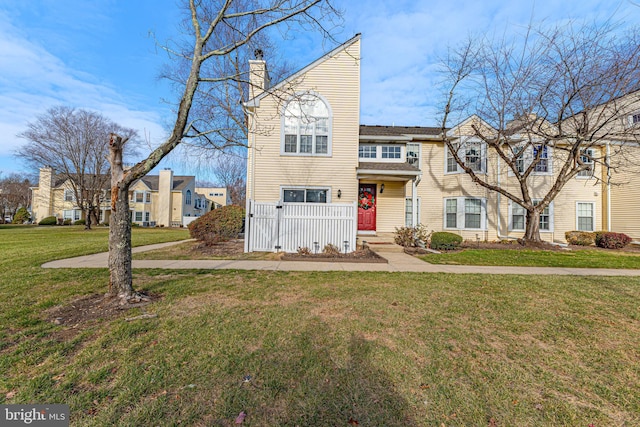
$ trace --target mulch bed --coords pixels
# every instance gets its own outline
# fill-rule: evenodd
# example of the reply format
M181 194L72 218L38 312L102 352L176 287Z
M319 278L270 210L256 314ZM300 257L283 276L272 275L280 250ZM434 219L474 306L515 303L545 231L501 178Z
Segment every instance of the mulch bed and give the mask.
M640 254L640 245L628 245L624 248L620 249L607 249L594 246L587 246L571 245L565 246L553 245L546 242L536 243L530 243L523 245L514 240L507 243L497 242L475 242L465 241L461 244L460 249L449 251L440 251L444 253L454 253L466 249L489 249L512 250L535 250L558 251L565 251L596 250L609 252L632 253L636 253ZM412 255L422 255L430 253L422 248L405 248L405 253Z
M344 254L343 253L331 255L323 253L313 254L300 254L296 253L294 254L288 253L283 255L281 259L285 261L300 261L323 262L339 262L362 263L388 263L387 260L376 253L367 248Z

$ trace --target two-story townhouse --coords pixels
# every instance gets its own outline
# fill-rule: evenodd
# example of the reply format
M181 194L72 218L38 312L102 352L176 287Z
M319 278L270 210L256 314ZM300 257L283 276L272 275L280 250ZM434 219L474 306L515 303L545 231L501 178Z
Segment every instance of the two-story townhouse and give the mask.
M144 226L182 226L184 217L195 217L203 215L211 209L211 202L203 195L196 192L194 176L174 176L171 170L160 170L159 175L148 175L137 181L130 187L130 208L133 223ZM73 221L84 219L84 214L77 205L69 179L55 174L51 168L40 168L39 185L32 188L33 195L31 208L36 222L48 216L55 216L61 219L69 219ZM103 188L99 208L100 214L99 222L108 223L110 218L110 188Z
M274 202L281 211L292 205L355 205L355 211L343 210L342 216L351 216L359 236L393 232L398 227L422 223L432 230L454 232L469 240L494 240L523 237L527 217L522 207L503 196L478 185L462 170L446 147L441 129L432 127L377 126L359 125L359 62L360 39L358 35L275 86L269 87L265 62L261 60L250 61L256 95L247 105L249 113L249 140L247 186L249 239L253 239L251 225L268 215L252 209L252 202ZM640 238L628 218L618 222L616 204L640 193L637 185L622 187L608 185L606 177L613 172L606 162L599 162L568 181L560 193L540 215L541 239L548 241L564 241L566 231L629 230L633 237ZM458 156L487 181L516 193L518 184L513 172L473 134L471 123L481 119L473 116L445 132L459 147ZM306 209L288 215L292 217L316 216L324 221L315 222L313 226L288 228L280 213L273 214L276 221L258 231L266 247L277 250L296 250L296 245L282 246L283 233L301 234L294 243L311 248L327 241L321 228L342 228L342 220L325 211ZM567 155L564 150L537 146L533 143L522 149L517 162L523 169L538 158L528 184L535 202L547 193ZM588 163L590 158L603 158L608 144L598 143L587 149L581 159ZM516 153L519 137L515 131L509 143ZM333 243L341 248L341 238ZM252 250L250 243L245 249Z

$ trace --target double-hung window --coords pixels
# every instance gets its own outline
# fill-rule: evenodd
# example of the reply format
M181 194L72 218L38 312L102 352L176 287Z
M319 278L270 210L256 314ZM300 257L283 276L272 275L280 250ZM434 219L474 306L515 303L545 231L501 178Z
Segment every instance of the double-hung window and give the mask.
M420 151L421 145L418 143L406 143L406 162L420 169Z
M282 200L286 203L327 203L329 189L325 188L282 188Z
M594 153L594 149L581 149L580 159L582 163L587 168L578 172L577 176L583 178L592 178L594 171L594 159L593 161Z
M471 140L467 140L459 143L452 143L452 147L462 162L474 172L483 173L487 170L485 169L486 161L486 146L483 142ZM449 149L445 144L446 160L445 169L446 173L460 173L464 171L457 163L453 153Z
M70 202L71 202L75 201L75 197L74 192L72 189L65 189L64 192L64 200Z
M588 231L590 232L595 231L595 202L576 202L576 216L577 230L582 231Z
M533 157L534 161L539 155L539 158L535 166L534 172L546 173L549 172L549 163L548 150L547 146L536 146L533 150Z
M455 198L449 198L445 199L444 227L448 229L461 229L484 230L486 222L486 200L483 198L459 197Z
M417 220L416 224L413 224L413 199L410 197L405 197L405 227L413 227L420 223L420 198L418 197L416 201L416 210L417 214L416 216Z
M331 124L331 112L328 104L319 97L313 94L307 93L295 97L286 104L283 116L283 140L281 149L282 154L293 155L312 155L325 156L331 154L330 128Z
M525 208L514 202L510 201L510 216L509 231L524 231L526 227L526 218L527 212ZM549 232L553 231L553 201L540 213L539 220L539 230L543 232ZM540 200L533 200L534 205L538 204Z
M458 172L458 165L455 159L453 154L446 144L445 146L446 154L446 172L449 173L454 173ZM452 143L452 147L455 152L457 152L459 147L457 143Z

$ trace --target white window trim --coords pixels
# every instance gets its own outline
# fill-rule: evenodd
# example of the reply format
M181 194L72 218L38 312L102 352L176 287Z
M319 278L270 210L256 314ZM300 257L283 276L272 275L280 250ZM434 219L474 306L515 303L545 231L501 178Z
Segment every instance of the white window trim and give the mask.
M546 147L547 153L547 171L545 172L536 171L534 167L530 175L531 176L549 176L553 175L553 148L547 145ZM523 169L526 170L530 166L533 161L534 157L533 152L533 146L529 145L524 151L523 156ZM513 177L515 176L514 170L509 167L508 170L508 176ZM533 145L536 146L535 142Z
M592 206L592 230L580 230L581 231L592 232L596 231L596 202L594 201L576 201L575 218L575 230L579 230L579 208L579 204L591 204Z
M443 230L457 230L480 231L487 231L487 205L486 198L478 197L466 197L447 197L443 199ZM467 228L465 221L465 199L473 199L481 201L481 228ZM457 199L456 205L457 213L456 223L457 227L446 227L446 201L451 199ZM459 226L464 223L464 227Z
M69 202L73 203L76 202L75 193L73 190L74 189L66 189L65 188L63 197L65 202ZM69 195L69 198L66 197Z
M595 161L594 163L593 158L595 155L595 150L592 148L587 148L580 150L581 154L583 152L589 151L592 153L588 155L592 158L590 163L589 163L591 166L591 170L589 175L580 175L580 173L587 171L589 170L585 170L581 171L575 175L576 179L585 180L593 179L594 178L595 170Z
M526 210L525 208L524 228L520 229L513 228L513 221L512 212L514 202L509 199L508 202L508 230L516 232L522 232L526 231L526 220L527 222L526 214ZM540 229L541 233L554 233L554 203L555 202L551 201L548 206L549 212L549 229ZM539 201L542 199L533 199L534 203Z
M358 160L361 162L365 162L369 161L370 162L377 162L379 159L378 146L374 144L359 144L358 151ZM374 148L375 157L360 157L360 147L370 147Z
M459 158L463 160L466 158L466 150L468 146L477 144L480 146L481 164L481 170L473 172L479 175L486 175L488 167L487 162L487 144L478 138L470 137L466 137L457 142L453 143L458 145L457 153ZM456 161L456 171L448 171L447 165L449 156L449 150L447 145L445 142L444 149L444 174L447 175L466 173Z
M416 200L417 214L417 224L412 225L415 226L421 223L421 218L420 220L421 212L421 208L420 210L421 202L421 198L417 196ZM408 203L409 201L412 206L413 197L405 197L405 209L404 213L405 219L405 226L409 226L406 221L407 217L407 201Z
M309 202L284 202L284 191L287 190L326 190L327 194L327 198L326 203L327 204L331 203L332 188L329 186L303 186L285 185L281 185L279 190L280 198L281 203L299 203L306 204ZM318 204L317 202L312 204Z
M413 165L419 169L421 169L422 149L422 144L418 142L410 142L405 145L405 161L410 164L408 154L409 153L408 146L411 145L415 146L418 148L417 153L417 164Z
M332 145L333 113L331 105L325 97L314 91L296 92L285 104L282 108L280 122L280 156L305 157L332 157ZM285 114L288 104L305 95L315 96L323 102L328 110L328 116L327 149L327 153L317 154L315 153L316 145L314 136L312 147L312 153L303 153L297 152L293 153L289 152L285 152ZM299 151L300 142L298 137L297 145Z
M640 122L636 123L633 122L633 116L638 115L640 115L640 111L635 111L628 115L627 115L624 121L625 127L628 128L635 126L640 126Z

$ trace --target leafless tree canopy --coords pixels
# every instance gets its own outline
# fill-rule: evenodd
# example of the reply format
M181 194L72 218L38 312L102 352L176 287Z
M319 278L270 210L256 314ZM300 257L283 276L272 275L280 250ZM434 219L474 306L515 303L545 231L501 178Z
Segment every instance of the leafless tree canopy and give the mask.
M0 176L0 224L6 216L13 217L21 206L27 208L30 204L31 191L30 188L33 184L31 179L22 175L13 173L5 177Z
M96 112L62 106L52 108L27 125L27 129L18 135L28 141L15 155L36 169L47 166L51 167L57 175L69 180L78 207L86 212L87 226L90 226L90 218L99 204L104 189L108 188L109 178L108 148L104 143L111 131L132 137L136 137L136 131L122 127ZM130 144L130 149L134 149L134 144Z
M597 164L608 164L614 155L623 155L626 146L637 144L639 127L628 121L629 116L640 107L640 32L639 28L622 29L621 24L607 23L603 25L570 23L556 28L530 27L521 36L508 40L471 39L457 50L453 50L444 62L447 75L446 101L442 111L443 132L463 116L478 115L466 139L448 131L447 147L461 168L478 184L504 195L528 210L526 239L539 240L538 215L552 201L571 178ZM511 192L471 165L465 163L463 152L466 141L475 144L479 141L488 149L487 157L497 159L519 182L519 191ZM553 182L544 194L536 194L540 201L535 205L530 176L544 167L544 162L553 162ZM607 157L603 147L611 142L611 156ZM543 158L552 149L554 154L552 159Z
M132 287L131 264L130 218L128 214L127 191L131 184L148 173L168 154L184 141L197 141L217 149L223 149L238 142L235 133L237 116L231 116L221 108L214 107L202 118L199 114L207 104L206 97L213 91L235 97L236 89L229 89L247 80L246 70L238 70L239 59L254 46L264 32L277 31L285 33L293 28L305 31L318 31L330 39L335 19L340 16L328 0L189 0L185 6L184 37L164 47L173 58L180 58L188 64L173 74L182 89L174 123L167 139L146 158L127 171L123 171L120 163L122 143L127 139L115 134L108 138L112 163L112 211L109 242L110 293L125 301L136 297Z

